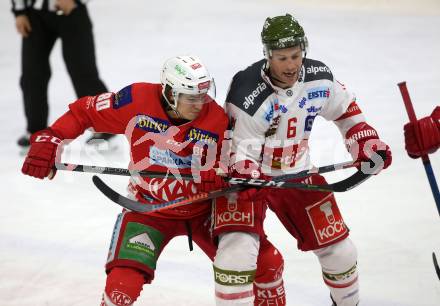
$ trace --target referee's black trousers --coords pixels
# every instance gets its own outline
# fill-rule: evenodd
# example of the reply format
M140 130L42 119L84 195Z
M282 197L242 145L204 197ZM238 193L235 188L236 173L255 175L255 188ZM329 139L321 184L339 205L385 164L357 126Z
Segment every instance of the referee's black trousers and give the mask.
M99 78L95 56L95 50L92 29L92 24L85 6L78 6L70 15L66 16L46 11L30 10L28 14L32 29L29 36L22 41L22 74L20 80L20 84L23 94L25 114L27 121L27 131L33 133L47 127L48 122L48 85L51 74L51 70L49 60L50 54L57 38L61 38L62 46L62 54L76 94L79 97L107 92L107 88Z

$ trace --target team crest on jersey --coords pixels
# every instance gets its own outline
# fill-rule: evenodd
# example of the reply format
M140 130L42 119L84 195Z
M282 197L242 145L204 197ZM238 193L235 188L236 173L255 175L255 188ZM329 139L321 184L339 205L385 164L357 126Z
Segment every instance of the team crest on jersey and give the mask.
M117 92L113 101L113 107L114 109L118 109L132 102L132 86L130 85L128 86L127 86L118 92Z
M152 117L145 115L139 114L137 118L136 128L139 128L143 130L156 133L160 133L166 131L170 125L171 124L167 121L162 119Z
M185 140L190 140L195 143L196 142L200 141L210 145L215 144L217 143L219 138L218 134L217 134L204 130L193 127L189 131L185 137Z

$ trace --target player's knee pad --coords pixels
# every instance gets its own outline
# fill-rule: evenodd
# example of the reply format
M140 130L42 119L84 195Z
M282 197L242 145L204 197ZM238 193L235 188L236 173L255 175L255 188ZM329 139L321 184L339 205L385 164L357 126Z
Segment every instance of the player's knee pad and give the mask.
M262 306L277 305L277 306L286 305L285 289L284 289L282 275L284 267L284 261L281 253L268 241L266 241L261 243L257 264L257 270L254 285L255 300L254 305Z
M259 235L242 232L233 232L220 235L218 249L214 261L214 268L216 299L216 305L253 305L254 298L253 289L253 283L255 276L257 265L257 259L259 247Z
M145 279L143 273L137 270L130 268L114 267L107 276L107 279L102 301L100 306L131 306L139 296L143 285L145 283Z
M322 267L324 281L330 290L332 297L338 306L354 306L358 304L359 300L359 290L357 264L357 252L355 246L349 238L347 238L331 246L314 251L318 257Z

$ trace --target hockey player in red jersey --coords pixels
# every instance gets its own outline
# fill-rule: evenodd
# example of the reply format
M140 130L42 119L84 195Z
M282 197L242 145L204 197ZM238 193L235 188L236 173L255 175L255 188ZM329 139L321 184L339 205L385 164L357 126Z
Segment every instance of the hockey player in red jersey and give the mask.
M354 94L347 90L344 85L336 81L331 71L324 63L306 57L308 43L302 26L290 15L267 18L262 31L265 59L258 61L234 76L226 99L226 109L231 121L234 125L232 141L231 176L240 176L256 178L275 177L280 175L296 173L311 168L308 141L316 116L320 116L335 123L346 141L347 148L355 161L368 161L374 157L381 158L376 152L380 150L386 157L382 164L383 170L391 164L391 153L389 147L379 139L377 131L365 122L365 118L356 101ZM349 233L332 193L291 189L249 189L238 194L238 205L252 201L255 205L267 203L288 231L297 241L298 248L303 251L313 251L321 265L324 282L330 290L334 306L355 306L359 303L357 259L356 247L348 237ZM326 182L324 177L316 174L301 180L308 183L321 184Z
M418 158L426 154L434 153L440 146L440 106L437 106L434 110L431 115L420 119L414 124L410 122L405 124L404 128L405 142L405 147L409 156L412 158Z
M173 174L192 174L201 176L201 181L131 177L128 190L131 197L148 205L170 200L204 191L217 190L225 186L223 179L216 175L214 168L218 164L220 148L228 122L225 112L207 93L214 83L206 68L198 58L191 56L180 56L167 60L162 70L161 84L135 83L124 88L116 93L105 93L95 96L83 97L69 105L69 110L48 128L31 135L31 146L22 168L22 173L39 178L53 177L57 171L53 169L60 143L64 140L76 138L88 128L92 128L97 132L125 135L130 144L130 169L169 172ZM216 226L211 236L211 202L203 202L179 207L146 215L125 210L117 217L106 264L107 279L101 306L132 306L140 294L143 284L153 282L157 259L169 241L177 235L188 235L191 249L193 240L213 261L217 251L223 261L241 262L236 247L249 248L246 244L236 240L221 239L217 249L213 238L226 232L236 230L238 224L225 217L231 206L213 205ZM284 301L284 291L281 277L283 262L281 255L265 238L262 228L264 210L252 210L246 217L245 230L261 236L261 245L258 259L259 269L254 265L249 270L236 272L214 268L215 279L221 288L216 293L217 305L253 305L254 297L252 286L253 281L264 284L264 290L260 292L259 305L270 305L276 299ZM272 294L270 290L277 290L277 295Z

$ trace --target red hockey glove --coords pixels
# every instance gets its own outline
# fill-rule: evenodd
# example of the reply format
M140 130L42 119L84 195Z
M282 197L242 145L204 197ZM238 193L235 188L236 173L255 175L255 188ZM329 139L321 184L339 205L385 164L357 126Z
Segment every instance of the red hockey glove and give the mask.
M229 172L231 177L239 178L268 180L272 179L264 175L263 175L258 165L248 160L247 160L236 163L232 166ZM249 188L238 192L238 199L248 201L253 201L262 200L267 194L267 188Z
M22 169L23 174L35 177L41 179L47 177L51 174L50 180L55 176L56 170L53 170L58 146L61 142L61 139L56 136L50 128L36 132L30 138L31 146L26 158L23 164Z
M389 146L387 145L379 139L377 131L366 123L365 122L361 122L352 127L346 134L346 142L347 148L355 162L369 162L373 161L373 163L379 162L383 162L382 166L374 170L373 174L377 174L382 170L388 168L392 161L392 155ZM362 165L357 168L365 172L370 170L370 166L364 169ZM380 156L376 153L380 152Z
M209 192L215 190L219 190L223 188L229 187L229 183L225 182L224 177L217 175L217 173L214 168L209 170L200 172L201 182L197 184L196 185L197 190L201 192Z
M405 148L408 154L412 158L418 158L422 156L427 154L434 153L440 146L440 106L435 109L431 115L418 120L415 124L411 123L407 123L404 127L405 143Z

